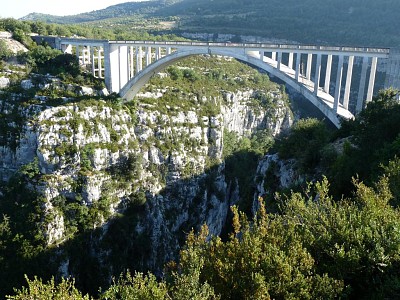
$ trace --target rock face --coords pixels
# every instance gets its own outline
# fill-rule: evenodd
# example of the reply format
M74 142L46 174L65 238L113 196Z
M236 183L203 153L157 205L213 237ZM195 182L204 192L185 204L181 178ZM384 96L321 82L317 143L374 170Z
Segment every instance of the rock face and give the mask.
M0 89L2 89L8 87L10 84L10 79L5 77L0 77Z
M284 160L279 158L278 154L267 154L263 159L259 161L256 174L256 178L260 178L258 182L256 182L257 186L253 201L252 210L254 214L259 208L258 197L263 197L272 193L272 189L282 189L289 188L293 186L304 182L305 178L301 174L296 166L296 162L294 159ZM271 183L273 183L273 187Z
M46 218L45 235L48 245L59 244L73 234L76 227L69 225L76 221L65 207L59 207L58 203L78 203L93 214L92 229L101 228L102 233L93 246L93 251L105 265L112 258L113 251L103 247L101 241L113 238L111 217L127 210L134 211L135 223L131 229L133 240L126 240L126 248L136 249L135 241L140 238L146 245L146 253L141 252L142 258L138 258L142 267L157 270L167 261L174 258L186 233L206 223L212 235L220 235L225 225L230 207L239 201L239 185L228 181L225 176L225 166L222 158L224 130L233 131L242 136L248 136L260 129L268 129L274 135L289 127L291 122L291 113L279 90L271 92L275 105L268 109L254 104L254 90L225 92L222 99L202 99L220 104L220 113L206 116L195 110L181 110L172 108L166 113L161 112L151 105L144 103L134 110L100 101L90 100L50 107L39 105L20 110L18 114L24 115L28 121L22 124L7 124L17 130L18 142L13 144L5 138L0 149L0 176L5 181L24 164L37 162L41 176L39 189L44 197ZM60 268L63 274L73 273L73 260L66 260ZM0 103L1 114L16 113L9 102L4 101ZM81 89L82 94L93 94L93 90ZM23 88L30 88L32 82L22 82Z
M225 93L225 103L227 104L222 107L222 113L225 128L229 131L233 131L237 133L241 136L248 136L256 130L259 129L269 129L273 136L280 134L282 129L286 129L290 127L292 122L291 116L284 101L276 101L276 107L268 109L266 108L258 110L253 107L249 106L249 102L254 96L255 93L252 89L247 91L240 91L236 93ZM279 100L281 94L277 91L271 92L269 96Z
M12 34L8 32L5 32L1 31L0 34L0 40L4 41L10 51L11 51L15 54L22 51L23 52L27 52L28 50L24 45L17 41L13 39L12 38Z

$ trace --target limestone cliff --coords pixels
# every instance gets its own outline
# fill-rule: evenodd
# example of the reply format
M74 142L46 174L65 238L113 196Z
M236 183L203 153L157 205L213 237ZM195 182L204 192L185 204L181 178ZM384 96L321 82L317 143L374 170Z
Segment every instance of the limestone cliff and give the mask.
M40 171L39 178L31 186L43 196L45 217L42 226L48 245L60 245L81 233L82 228L100 231L99 235L91 238L91 254L109 276L129 266L117 264L123 258L135 260L134 268L161 270L164 263L175 257L188 231L206 223L212 235L220 235L226 223L231 205L239 201L240 187L234 179L226 179L223 151L224 129L248 137L258 130L267 129L273 136L291 125L291 115L288 102L276 84L273 89L261 92L252 88L224 90L218 94L205 96L185 95L180 100L190 99L190 107L183 103L163 100L173 87L162 90L154 88L139 95L136 101L124 104L118 101L64 99L57 105L49 106L44 98L37 98L36 105L18 106L8 98L0 102L0 112L11 120L17 116L23 116L22 121L4 124L14 130L12 136L3 135L0 159L0 177L5 181L22 166L30 163L37 164ZM66 249L61 257L60 273L76 275L78 262ZM123 232L119 218L128 216L130 226ZM60 89L69 89L55 80L47 88L55 85ZM94 95L101 93L81 87L79 90ZM30 83L24 80L22 88L29 89ZM126 248L122 255L120 251L118 247ZM267 98L269 107L262 103ZM212 107L209 112L202 107Z

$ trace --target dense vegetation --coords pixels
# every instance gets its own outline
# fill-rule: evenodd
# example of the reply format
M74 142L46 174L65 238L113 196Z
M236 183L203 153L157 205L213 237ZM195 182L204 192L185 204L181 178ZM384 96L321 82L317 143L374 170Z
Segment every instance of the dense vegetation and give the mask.
M277 0L251 0L245 2L234 0L198 0L164 1L160 0L140 3L132 2L112 6L107 9L75 16L61 17L33 15L29 19L49 21L59 23L95 22L100 25L114 24L137 29L144 26L149 29L167 31L173 30L178 32L189 31L194 32L227 33L235 35L251 35L295 41L314 44L326 43L331 44L396 47L400 45L400 40L397 33L399 22L397 14L400 8L399 2L394 0L367 1L363 0L346 0L325 1L309 0L303 1L287 0L283 3ZM164 22L171 22L171 28L163 28Z
M77 36L97 39L120 40L181 40L183 39L171 34L165 34L161 35L151 34L143 28L139 28L132 30L125 24L117 24L114 26L107 26L111 24L103 26L96 24L75 24L63 25L51 23L46 23L40 20L38 21L21 21L10 18L5 19L0 19L0 31L8 31L13 33L13 38L28 47L34 47L33 41L30 37L30 33L35 33L41 35L45 35L68 36L66 37Z
M381 177L374 189L354 180L355 192L353 197L336 202L328 193L329 186L326 178L304 194L294 193L287 198L281 198L281 210L279 214L267 214L262 204L256 217L250 222L245 215L233 208L233 231L226 242L215 236L210 240L205 226L197 236L192 232L188 236L185 248L181 251L179 263L172 262L167 265L164 279L159 281L151 274L122 275L111 287L102 294L101 299L333 299L337 298L378 299L396 299L400 294L399 278L400 242L398 231L400 224L399 210L394 208L389 203L392 197L387 178ZM41 299L71 295L77 299L83 298L70 282L63 281L59 286L54 287L54 280L44 285L38 278L32 281L28 280L29 288L17 291L17 295L9 299L30 299L35 296Z

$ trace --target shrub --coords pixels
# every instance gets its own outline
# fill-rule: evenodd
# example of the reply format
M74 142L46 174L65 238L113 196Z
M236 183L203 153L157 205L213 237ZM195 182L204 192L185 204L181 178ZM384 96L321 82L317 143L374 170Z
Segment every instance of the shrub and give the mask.
M294 125L289 133L278 141L277 146L279 156L284 159L291 158L297 158L299 167L305 171L310 171L319 163L322 149L328 142L330 138L330 134L326 126L323 122L316 119L308 118L310 119L301 119Z

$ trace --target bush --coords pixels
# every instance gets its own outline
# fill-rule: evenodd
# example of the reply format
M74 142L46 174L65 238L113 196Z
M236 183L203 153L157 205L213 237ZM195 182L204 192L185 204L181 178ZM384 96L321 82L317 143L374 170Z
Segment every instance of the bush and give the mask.
M80 73L80 69L76 57L70 54L63 54L58 50L52 48L48 46L39 45L29 52L23 54L19 57L24 61L36 72L44 74L59 75L63 74L63 75L67 74L73 77L77 78Z
M160 300L167 299L167 288L164 282L159 283L155 277L155 276L151 274L147 275L143 275L142 273L137 273L132 277L129 271L125 276L121 276L118 281L113 284L102 296L101 299L108 300L120 299L141 300Z
M8 58L12 56L13 54L11 50L8 47L5 41L4 40L0 40L0 59L3 60Z
M33 280L29 280L26 276L26 280L28 284L28 288L24 287L20 290L15 290L16 296L7 296L7 299L12 300L28 300L32 299L49 300L88 300L91 298L87 295L83 296L80 291L77 290L74 285L74 280L70 279L62 279L61 283L56 284L53 277L48 283L43 283L42 280L35 277Z
M330 134L326 126L323 122L316 119L308 118L310 119L301 119L294 125L288 135L278 140L277 147L279 156L284 159L293 158L297 159L300 168L305 171L310 171L319 163L321 155L321 151L328 142L330 138Z

